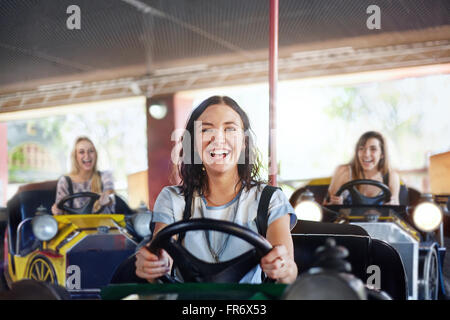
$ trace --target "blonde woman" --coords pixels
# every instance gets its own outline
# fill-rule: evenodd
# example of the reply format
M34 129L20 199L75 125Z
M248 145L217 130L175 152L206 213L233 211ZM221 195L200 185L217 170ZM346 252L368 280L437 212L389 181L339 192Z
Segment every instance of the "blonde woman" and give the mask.
M335 195L341 186L350 181L360 179L366 179L375 180L383 183L388 186L391 192L391 199L385 204L398 205L399 202L400 179L398 173L390 168L387 146L384 138L379 132L373 131L368 131L361 136L356 144L354 157L350 163L338 166L332 178L328 192L328 199L325 199L324 204L335 204L339 205L344 204L350 204L351 200L348 194ZM361 185L357 187L359 192L364 196L369 197L377 196L381 191L378 187L370 185Z
M56 215L65 213L56 206L65 196L72 194L89 191L100 195L99 199L94 206L94 213L101 207L105 206L102 213L113 213L115 204L114 195L114 186L112 173L108 171L101 172L97 170L97 160L98 158L97 151L92 141L87 136L81 136L76 139L71 155L71 171L69 175L63 176L58 180L56 198L55 204L52 207L52 213ZM70 206L74 208L79 208L84 206L90 198L74 198Z

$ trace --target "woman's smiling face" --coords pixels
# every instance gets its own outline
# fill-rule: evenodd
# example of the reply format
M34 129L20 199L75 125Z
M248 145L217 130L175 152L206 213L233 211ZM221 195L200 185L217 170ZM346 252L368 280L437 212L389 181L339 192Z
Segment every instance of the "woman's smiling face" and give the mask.
M358 149L358 159L360 164L364 171L378 170L378 165L383 156L381 148L380 141L376 138L369 138L366 142L364 146L360 146Z
M97 157L95 149L93 145L93 144L88 141L84 140L77 142L76 149L76 158L78 166L79 167L81 171L92 171L95 166Z
M225 172L231 169L236 168L239 157L245 146L245 137L243 127L243 123L238 113L228 106L224 104L216 104L208 107L199 117L195 123L195 145L203 164L208 172Z

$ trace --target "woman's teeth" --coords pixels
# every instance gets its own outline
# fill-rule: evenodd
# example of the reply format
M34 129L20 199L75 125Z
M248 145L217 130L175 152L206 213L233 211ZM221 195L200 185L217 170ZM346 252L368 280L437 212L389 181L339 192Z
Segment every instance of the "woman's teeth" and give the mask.
M225 150L214 150L216 151L211 151L210 153L211 157L216 157L216 156L225 158L227 155L228 157L229 151Z

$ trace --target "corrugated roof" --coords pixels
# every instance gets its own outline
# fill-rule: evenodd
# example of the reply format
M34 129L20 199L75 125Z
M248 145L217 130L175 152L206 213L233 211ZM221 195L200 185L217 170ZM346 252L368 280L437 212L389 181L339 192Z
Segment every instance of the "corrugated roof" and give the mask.
M1 0L0 8L0 94L36 89L39 85L65 81L98 81L132 77L157 77L165 73L187 73L179 67L206 64L209 70L214 67L235 66L244 63L259 63L267 60L269 36L269 0L38 0ZM289 57L296 52L297 56L304 50L351 46L381 47L405 42L414 43L414 36L409 38L401 36L406 32L420 32L418 42L450 40L450 2L446 0L376 0L381 12L381 30L369 30L366 25L369 14L365 11L374 2L370 0L347 1L329 0L279 0L279 36L280 58ZM67 8L74 4L79 6L81 13L81 30L69 30L66 25L68 17ZM280 77L289 70L280 70ZM235 81L246 78L241 74Z

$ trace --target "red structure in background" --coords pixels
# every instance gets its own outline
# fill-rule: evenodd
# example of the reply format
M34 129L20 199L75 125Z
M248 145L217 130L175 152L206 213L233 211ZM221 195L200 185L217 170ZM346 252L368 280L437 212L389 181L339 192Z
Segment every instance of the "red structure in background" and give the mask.
M185 124L192 109L192 104L193 100L179 95L173 94L173 95L154 97L147 99L147 110L146 114L147 120L148 179L149 201L149 209L152 210L156 199L163 187L176 183L176 181L171 181L173 165L172 160L172 152L175 145L175 140L180 136L180 132L185 128ZM167 106L167 115L162 119L156 119L151 116L149 112L149 108L153 103Z
M8 174L8 158L7 129L7 123L0 123L0 206L6 206L7 198Z

